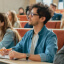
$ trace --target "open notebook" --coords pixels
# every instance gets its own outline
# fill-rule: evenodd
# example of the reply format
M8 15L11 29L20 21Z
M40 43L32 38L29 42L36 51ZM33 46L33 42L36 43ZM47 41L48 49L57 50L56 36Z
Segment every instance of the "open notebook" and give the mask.
M0 58L3 59L9 59L9 55L5 55L5 56L0 55ZM15 60L19 60L16 58L12 59Z
M5 59L9 59L9 56L7 55L4 56L0 55L0 58Z

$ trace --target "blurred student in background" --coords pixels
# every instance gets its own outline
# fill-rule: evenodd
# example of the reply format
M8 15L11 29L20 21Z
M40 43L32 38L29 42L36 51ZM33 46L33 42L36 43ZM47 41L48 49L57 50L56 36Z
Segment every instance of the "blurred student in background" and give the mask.
M54 14L52 18L50 19L53 20L61 20L62 16L63 15L59 13L55 13L57 5L55 3L51 3L50 6L51 9L53 10Z
M8 49L9 48L13 47L14 46L19 42L21 38L15 29L14 31L12 27L12 26L9 21L7 15L6 15L2 13L0 13L0 49L4 47Z
M64 45L56 54L54 60L54 64L64 64Z
M64 29L64 12L63 14L60 27L62 29Z
M60 28L63 29L64 29L64 19L61 20L61 24Z
M31 10L30 6L28 6L27 5L26 10L27 20L28 18L28 14ZM33 26L31 25L28 24L30 23L26 23L24 27L25 28L33 28Z
M18 11L19 11L19 15L24 15L24 10L21 6Z
M21 28L21 26L19 22L15 11L13 10L11 10L7 12L8 17L10 22L11 22L12 26L12 27L17 28Z

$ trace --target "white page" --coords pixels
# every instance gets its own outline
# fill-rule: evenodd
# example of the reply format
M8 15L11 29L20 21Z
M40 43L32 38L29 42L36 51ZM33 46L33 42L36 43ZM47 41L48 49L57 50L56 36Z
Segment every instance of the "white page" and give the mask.
M0 55L0 58L7 59L9 59L9 55L3 55L5 56Z
M5 56L0 55L0 58L3 59L9 59L9 55L3 55ZM17 58L12 59L15 60L17 60Z

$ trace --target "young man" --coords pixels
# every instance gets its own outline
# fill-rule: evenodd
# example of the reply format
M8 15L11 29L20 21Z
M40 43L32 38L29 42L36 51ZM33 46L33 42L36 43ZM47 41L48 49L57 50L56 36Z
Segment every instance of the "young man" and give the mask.
M40 3L34 4L32 7L31 14L30 12L28 16L29 20L28 18L29 22L29 23L31 26L32 24L34 29L27 32L19 43L14 47L12 49L16 51L10 51L9 54L10 59L19 58L19 59L22 58L26 58L28 60L29 59L35 61L49 62L53 62L54 56L56 54L57 48L57 38L55 34L51 31L47 29L45 25L47 22L51 17L53 12L52 13L52 9L51 11L50 8L46 5ZM0 54L2 54L3 56L3 54L1 51ZM6 51L7 53L9 52L7 51Z
M55 13L57 5L55 3L51 3L50 6L51 9L53 10L54 14L52 18L50 19L53 20L61 20L62 16L63 15L59 13Z

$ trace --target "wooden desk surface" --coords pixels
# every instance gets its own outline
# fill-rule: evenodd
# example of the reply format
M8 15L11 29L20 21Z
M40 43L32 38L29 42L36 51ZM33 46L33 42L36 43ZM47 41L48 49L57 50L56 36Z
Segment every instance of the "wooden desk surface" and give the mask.
M52 63L40 62L33 61L27 60L29 61L23 60L12 60L4 59L0 59L0 61L5 62L11 64L52 64Z

